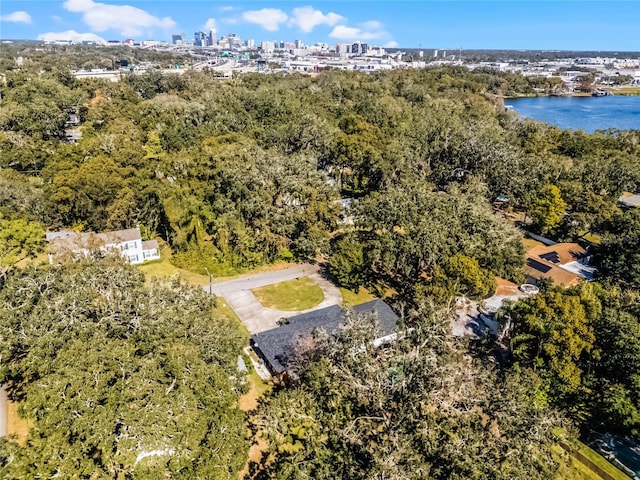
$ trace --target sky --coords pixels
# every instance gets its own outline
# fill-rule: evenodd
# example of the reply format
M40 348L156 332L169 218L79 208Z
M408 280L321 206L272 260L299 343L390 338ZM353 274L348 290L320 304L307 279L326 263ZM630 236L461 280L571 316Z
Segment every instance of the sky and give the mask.
M457 49L494 49L640 51L640 0L614 1L513 0L509 1L374 1L301 1L283 0L275 2L222 0L216 1L171 0L153 1L75 0L57 1L3 0L0 4L0 39L52 39L121 40L125 39L170 41L172 34L184 33L191 40L196 32L215 28L218 36L235 33L243 39L291 41L298 39L307 44L322 42L330 44L359 41L387 47Z

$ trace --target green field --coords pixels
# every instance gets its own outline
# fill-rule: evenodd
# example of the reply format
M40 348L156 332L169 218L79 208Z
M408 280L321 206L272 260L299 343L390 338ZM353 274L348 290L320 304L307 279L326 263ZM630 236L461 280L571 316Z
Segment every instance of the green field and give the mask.
M598 453L586 445L581 443L580 444L579 453L580 453L601 468L615 479L618 480L628 480L631 478L613 465L607 460Z
M170 262L171 254L168 248L161 249L161 259L143 264L138 267L146 276L161 278L166 278L175 275L179 275L182 279L191 284L197 286L203 286L208 284L209 280L208 276L195 273L175 266Z
M556 445L553 449L552 455L559 464L559 468L555 476L555 480L606 480L599 473L593 470L574 455L565 453L560 445ZM603 457L583 443L578 441L574 445L575 450L591 461L616 480L631 480L628 476L614 466Z
M300 278L254 289L252 291L258 300L264 307L286 311L303 311L314 307L321 303L324 298L324 294L317 284L307 277Z
M347 306L353 306L377 299L370 292L363 287L359 288L358 293L351 290L340 287L339 289L342 295L343 300L342 305L346 307Z

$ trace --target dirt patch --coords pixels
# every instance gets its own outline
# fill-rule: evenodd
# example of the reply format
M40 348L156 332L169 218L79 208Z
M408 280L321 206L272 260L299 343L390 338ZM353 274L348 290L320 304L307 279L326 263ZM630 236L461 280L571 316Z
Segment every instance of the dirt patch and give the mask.
M501 277L496 277L496 281L497 285L495 295L514 295L518 293L518 285L505 279L499 278Z
M18 443L24 445L27 439L29 428L29 421L19 416L18 410L19 404L7 400L7 433L9 436L16 435Z
M251 479L255 478L255 473L256 473L252 467L260 463L264 453L267 450L268 446L265 440L258 434L252 438L252 443L249 450L247 463L243 469L239 474L239 479Z

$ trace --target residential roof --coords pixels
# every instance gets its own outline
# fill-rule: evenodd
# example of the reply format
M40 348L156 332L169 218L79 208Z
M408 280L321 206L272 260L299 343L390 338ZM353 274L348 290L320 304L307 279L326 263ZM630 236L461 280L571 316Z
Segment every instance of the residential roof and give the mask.
M527 253L527 257L539 257L539 259L555 264L564 264L582 259L588 255L585 249L577 243L558 243L550 246L540 245L533 248Z
M148 241L142 241L142 250L147 250L156 249L160 248L157 240L150 240Z
M585 265L587 259L589 255L583 247L576 243L558 243L548 246L544 245L540 245L533 248L526 254L526 260L527 272L530 277L536 280L544 278L552 279L555 284L569 286L574 285L584 278L590 280L593 276L594 269Z
M52 240L55 247L59 249L68 250L72 251L86 248L106 246L130 241L141 240L141 234L139 228L137 228L99 233L66 231L62 232L50 232L46 234L47 240Z
M260 353L267 362L272 372L278 374L286 371L287 356L300 338L310 335L317 330L322 330L330 334L337 333L345 320L345 313L337 304L325 308L290 317L285 324L270 330L254 334L251 338L255 350ZM359 314L373 313L379 320L381 337L394 333L398 317L383 300L375 300L352 307L353 312Z
M640 194L635 194L625 193L618 199L619 203L623 206L630 207L640 207Z

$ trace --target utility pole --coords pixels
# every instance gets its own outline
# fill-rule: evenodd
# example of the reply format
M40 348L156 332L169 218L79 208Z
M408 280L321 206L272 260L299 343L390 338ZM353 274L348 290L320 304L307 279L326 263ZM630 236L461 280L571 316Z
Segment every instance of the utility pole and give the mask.
M212 295L212 280L213 276L212 275L209 271L205 265L205 270L208 275L209 279L209 294Z

